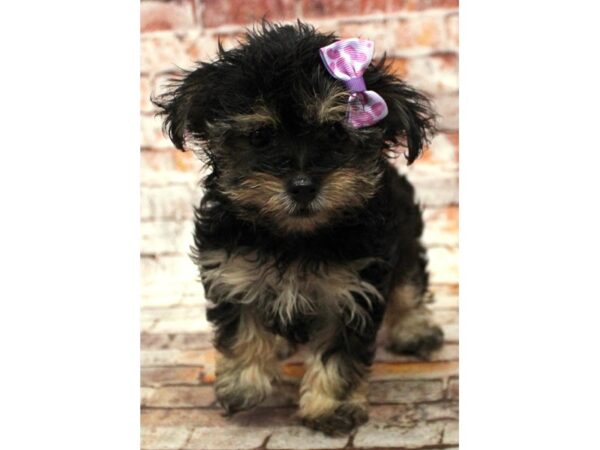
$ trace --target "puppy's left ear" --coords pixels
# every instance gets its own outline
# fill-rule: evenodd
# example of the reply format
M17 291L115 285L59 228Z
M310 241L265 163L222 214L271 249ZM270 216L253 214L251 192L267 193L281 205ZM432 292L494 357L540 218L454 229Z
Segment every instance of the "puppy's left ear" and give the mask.
M382 127L387 149L399 145L406 148L405 156L409 165L421 154L423 148L430 140L436 131L436 115L429 99L426 95L411 87L395 76L390 73L390 67L385 65L385 57L378 65L367 72L366 77L367 89L371 89L378 93L385 100L388 107L388 115L377 124Z
M213 100L211 85L213 72L210 65L202 64L192 72L183 72L179 77L171 80L170 84L166 86L167 91L160 96L151 98L152 103L158 108L158 114L164 117L163 129L177 149L184 150L186 136L191 134L200 139L206 139L206 124L211 111L210 106Z

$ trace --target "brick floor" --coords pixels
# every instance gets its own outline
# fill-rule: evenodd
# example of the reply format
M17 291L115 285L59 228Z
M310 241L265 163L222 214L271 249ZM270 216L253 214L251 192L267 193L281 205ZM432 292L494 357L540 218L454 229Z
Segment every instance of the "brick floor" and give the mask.
M215 352L210 343L210 329L204 316L205 302L201 288L195 280L195 270L184 255L172 257L178 267L184 267L177 277L162 276L144 279L141 320L141 445L144 450L212 449L218 450L265 449L458 449L458 306L457 233L458 207L451 206L425 211L427 229L425 241L430 249L430 265L436 301L432 306L436 318L446 333L446 344L427 361L392 354L383 348L378 348L370 382L370 420L348 437L330 438L300 426L295 414L298 397L298 383L304 371L301 352L282 363L283 380L273 396L258 408L225 419L216 403L213 390Z

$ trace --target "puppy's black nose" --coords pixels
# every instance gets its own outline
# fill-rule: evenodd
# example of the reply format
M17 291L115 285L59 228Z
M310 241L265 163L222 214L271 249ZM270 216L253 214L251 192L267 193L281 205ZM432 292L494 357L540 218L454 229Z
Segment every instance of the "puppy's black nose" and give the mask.
M297 202L306 204L313 200L317 193L317 186L314 179L304 174L299 174L292 177L288 182L287 189L291 197Z

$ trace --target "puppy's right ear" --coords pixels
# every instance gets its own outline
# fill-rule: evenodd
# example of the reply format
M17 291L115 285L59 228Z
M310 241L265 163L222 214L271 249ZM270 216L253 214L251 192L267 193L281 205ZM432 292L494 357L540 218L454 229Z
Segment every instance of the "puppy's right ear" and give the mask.
M158 108L158 114L164 117L163 129L177 149L184 150L186 136L190 134L197 138L206 139L206 124L209 111L207 107L211 101L209 97L211 93L210 84L210 65L202 65L192 72L183 72L181 76L171 79L167 87L167 91L160 96L151 98L152 103Z

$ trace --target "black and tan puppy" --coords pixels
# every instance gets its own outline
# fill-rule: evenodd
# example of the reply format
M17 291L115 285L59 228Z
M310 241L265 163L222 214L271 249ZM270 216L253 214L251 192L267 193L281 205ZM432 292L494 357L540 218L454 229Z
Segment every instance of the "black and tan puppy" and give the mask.
M366 88L375 92L387 103L387 116L370 126L354 127L348 122L348 85L330 75L320 56L320 49L337 41L336 36L320 34L306 24L291 26L264 24L233 51L220 50L216 61L202 64L173 83L169 92L155 100L165 118L165 128L176 147L195 149L211 170L204 182L205 194L196 212L193 258L199 267L207 298L213 303L207 314L215 329L214 343L219 352L215 395L226 410L232 412L257 406L271 391L278 374L277 358L298 344L306 344L310 356L302 383L299 415L307 425L330 434L346 433L367 420L366 397L367 375L374 356L376 335L382 323L389 327L389 347L395 351L424 355L443 344L442 331L432 323L424 303L428 290L426 251L419 241L424 227L411 184L388 162L394 148L403 147L409 164L415 160L433 131L434 116L427 98L389 73L384 63L370 64L363 75Z

